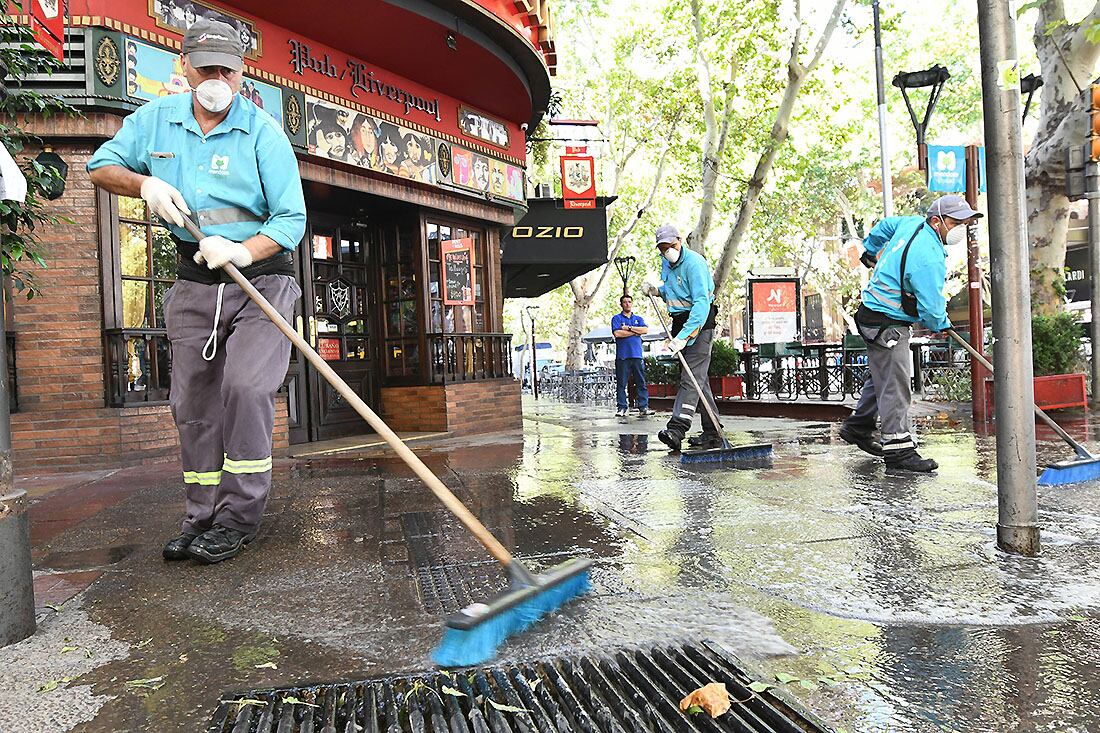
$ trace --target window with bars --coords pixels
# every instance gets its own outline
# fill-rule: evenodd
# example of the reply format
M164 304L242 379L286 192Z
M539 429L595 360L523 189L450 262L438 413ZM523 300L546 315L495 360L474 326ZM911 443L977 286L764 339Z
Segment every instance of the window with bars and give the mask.
M456 224L428 219L426 223L426 234L428 245L429 304L431 321L428 328L431 333L479 333L487 331L485 294L486 290L486 269L485 234L482 230L468 229ZM444 271L441 256L441 243L449 241L467 239L472 241L471 262L473 277L473 305L444 305Z
M118 292L115 313L108 320L107 340L110 378L108 401L113 406L167 401L170 378L170 349L165 329L163 309L164 297L176 278L176 249L166 228L152 219L143 199L118 196L117 201L118 220L117 252L112 254L117 266L110 269L119 280L104 285Z

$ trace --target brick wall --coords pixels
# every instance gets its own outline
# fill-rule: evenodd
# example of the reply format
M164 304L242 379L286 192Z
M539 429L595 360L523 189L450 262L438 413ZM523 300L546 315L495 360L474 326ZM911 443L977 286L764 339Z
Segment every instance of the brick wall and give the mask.
M450 431L459 435L522 429L522 418L519 382L514 380L492 380L429 386L382 388L383 418L394 431Z

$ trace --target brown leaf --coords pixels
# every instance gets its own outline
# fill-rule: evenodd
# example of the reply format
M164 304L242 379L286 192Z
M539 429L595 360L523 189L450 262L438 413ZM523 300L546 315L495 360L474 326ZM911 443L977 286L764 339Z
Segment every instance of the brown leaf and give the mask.
M693 691L678 704L682 712L693 706L699 706L714 719L727 712L731 706L729 695L724 683L713 682Z

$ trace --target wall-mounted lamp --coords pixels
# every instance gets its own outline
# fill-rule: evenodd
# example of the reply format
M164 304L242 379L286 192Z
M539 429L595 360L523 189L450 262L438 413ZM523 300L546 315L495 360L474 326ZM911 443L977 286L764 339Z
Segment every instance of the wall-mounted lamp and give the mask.
M447 45L452 51L457 50L457 39L454 33L448 33L445 40Z
M36 163L49 170L53 170L55 174L43 187L43 195L49 200L55 200L61 197L65 191L68 168L68 164L56 153L50 147L46 147L35 159Z

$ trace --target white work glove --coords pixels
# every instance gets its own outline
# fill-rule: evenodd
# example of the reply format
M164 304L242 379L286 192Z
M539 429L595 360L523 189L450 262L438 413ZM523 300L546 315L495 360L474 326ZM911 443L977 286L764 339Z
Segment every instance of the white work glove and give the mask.
M660 288L663 287L663 283L657 273L651 273L643 280L642 287L643 293L656 297L660 297Z
M147 204L151 212L167 222L183 228L184 224L183 214L191 215L191 212L179 190L163 180L156 177L149 177L141 184L140 194Z
M673 338L668 343L669 351L674 354L683 350L687 344L686 340L678 338Z
M210 269L217 269L230 262L239 267L246 267L252 264L253 260L251 252L241 243L230 240L220 236L209 236L202 239L199 243L199 250L193 257L194 261L200 265L205 262Z

